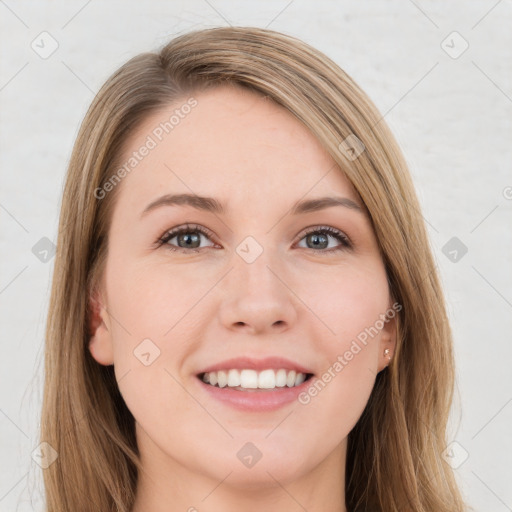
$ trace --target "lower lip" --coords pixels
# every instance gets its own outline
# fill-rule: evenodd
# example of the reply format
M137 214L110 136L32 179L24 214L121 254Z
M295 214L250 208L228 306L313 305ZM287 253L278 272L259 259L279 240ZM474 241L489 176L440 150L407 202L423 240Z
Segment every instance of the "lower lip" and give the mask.
M314 376L297 386L277 388L273 390L254 390L242 391L226 387L222 388L205 383L200 378L196 377L199 382L201 387L212 397L239 410L254 412L264 412L276 410L296 400L299 394L306 390L313 380Z

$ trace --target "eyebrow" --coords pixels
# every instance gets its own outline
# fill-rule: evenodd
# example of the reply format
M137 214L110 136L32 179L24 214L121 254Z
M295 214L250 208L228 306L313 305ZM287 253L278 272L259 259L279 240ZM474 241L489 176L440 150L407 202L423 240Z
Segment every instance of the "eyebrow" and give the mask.
M168 194L158 198L147 206L142 213L141 217L145 216L149 212L163 206L189 206L196 209L217 214L225 214L225 208L217 199L193 194ZM363 214L363 210L359 204L349 198L348 197L324 197L300 201L296 202L292 208L291 213L293 215L303 214L317 211L336 206L342 206L357 212Z

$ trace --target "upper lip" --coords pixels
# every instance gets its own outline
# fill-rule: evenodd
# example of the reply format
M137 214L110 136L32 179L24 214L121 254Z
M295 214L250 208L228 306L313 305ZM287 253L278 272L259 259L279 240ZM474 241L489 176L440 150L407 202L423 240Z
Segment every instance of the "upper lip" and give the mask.
M219 362L211 365L197 373L200 374L229 369L252 369L257 371L261 371L267 369L279 369L294 370L301 373L308 374L314 374L311 370L291 360L281 357L268 357L260 359L248 357L238 357Z

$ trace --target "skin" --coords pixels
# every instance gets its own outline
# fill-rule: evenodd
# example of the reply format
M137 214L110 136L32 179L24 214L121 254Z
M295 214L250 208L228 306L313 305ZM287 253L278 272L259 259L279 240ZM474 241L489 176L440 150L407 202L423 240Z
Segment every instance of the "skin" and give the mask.
M395 321L390 320L307 405L295 402L273 412L242 412L212 398L202 389L196 374L208 365L236 356L283 356L304 365L319 377L350 348L351 342L392 306L384 267L368 214L344 207L335 207L292 217L290 209L297 200L336 195L362 203L350 183L312 134L285 109L253 92L225 86L194 95L199 104L122 180L109 234L108 258L102 284L90 300L101 306L91 320L90 353L101 364L114 366L120 391L136 422L136 436L145 472L140 475L133 512L216 511L346 511L344 487L347 436L359 418L367 402L377 375L389 362L384 350L394 351ZM140 218L147 205L166 193L193 193L217 198L228 210L223 215L200 211L188 206L163 206ZM200 252L194 252L178 237L157 248L155 243L169 230L190 222L210 229L215 237L200 236ZM158 123L167 120L184 99L147 118L128 141L124 150L126 158L140 147ZM319 249L303 230L313 226L330 226L343 232L354 246L348 250L330 233ZM134 354L135 348L147 337L160 349L160 356L146 367ZM247 236L252 236L264 250L250 265L235 250ZM251 469L242 464L236 454L246 442L253 442L263 456Z

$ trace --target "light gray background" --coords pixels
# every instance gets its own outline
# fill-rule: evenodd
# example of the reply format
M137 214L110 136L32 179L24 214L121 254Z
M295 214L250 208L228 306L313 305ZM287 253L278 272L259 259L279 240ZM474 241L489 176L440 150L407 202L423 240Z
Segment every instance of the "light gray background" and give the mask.
M0 197L1 237L0 312L2 329L0 367L0 511L41 510L42 471L31 458L37 446L43 370L43 339L54 259L42 262L31 249L45 236L55 243L63 179L78 127L95 93L111 72L136 53L157 48L173 36L195 28L232 24L267 27L297 36L326 53L347 71L373 99L395 134L409 162L445 290L455 338L459 398L453 408L450 456L466 498L476 511L512 511L512 439L512 357L512 174L511 170L512 114L512 2L485 0L473 1L291 1L240 2L217 0L131 2L111 1L28 1L0 0L0 80L1 180ZM454 263L442 250L454 236L469 250ZM30 45L51 49L49 36L38 36L45 30L59 43L56 51L44 60ZM451 32L456 31L470 44L466 51L454 59L465 43Z

